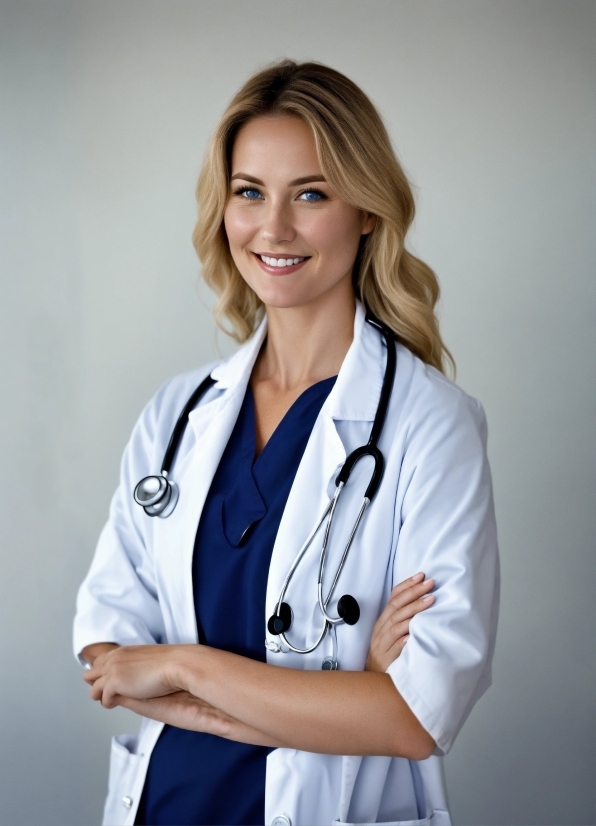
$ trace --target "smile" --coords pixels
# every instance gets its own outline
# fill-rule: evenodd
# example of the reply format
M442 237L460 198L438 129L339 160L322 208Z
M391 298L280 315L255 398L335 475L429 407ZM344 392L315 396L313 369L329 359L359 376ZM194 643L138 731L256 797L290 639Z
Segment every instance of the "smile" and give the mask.
M302 266L309 258L309 256L302 257L302 256L271 256L265 254L253 253L258 262L265 271L271 274L289 274L294 272Z

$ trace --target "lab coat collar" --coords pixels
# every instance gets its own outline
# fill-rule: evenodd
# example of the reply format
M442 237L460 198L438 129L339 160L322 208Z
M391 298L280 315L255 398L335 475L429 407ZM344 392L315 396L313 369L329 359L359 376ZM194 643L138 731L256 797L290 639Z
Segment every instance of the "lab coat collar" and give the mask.
M335 420L372 421L376 412L383 379L384 349L378 332L365 322L365 310L361 302L357 300L354 321L354 337L340 370L337 379L324 410ZM216 381L215 389L240 391L244 394L255 362L267 334L267 320L265 316L250 340L214 369L211 374ZM201 408L199 407L191 415L191 422Z
M249 340L227 359L219 363L212 372L211 377L217 381L216 389L227 389L248 380L267 333L267 317L266 314Z
M334 420L373 421L377 408L381 390L384 372L383 367L384 363L383 346L379 333L365 321L365 310L361 302L357 300L354 324L354 338L340 369L336 383L329 397L329 413Z

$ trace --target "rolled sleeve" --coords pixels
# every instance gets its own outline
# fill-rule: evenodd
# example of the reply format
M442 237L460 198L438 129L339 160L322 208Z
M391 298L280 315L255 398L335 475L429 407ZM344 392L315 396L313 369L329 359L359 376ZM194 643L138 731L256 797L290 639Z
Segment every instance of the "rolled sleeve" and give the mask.
M100 642L108 642L124 645L155 644L161 642L164 634L159 604L154 590L147 581L143 581L132 559L133 555L113 524L109 522L102 531L90 570L79 590L77 598L77 611L74 623L73 642L75 656L81 664L85 662L81 655L82 650L89 645Z
M393 572L394 584L420 570L435 581L435 603L410 621L410 638L401 655L387 669L396 687L420 722L437 743L436 754L446 754L475 703L491 683L491 661L495 643L499 596L499 562L491 478L486 451L486 421L483 409L478 402L455 388L451 389L447 405L435 405L420 424L412 430L402 472L406 484L397 513L397 542Z

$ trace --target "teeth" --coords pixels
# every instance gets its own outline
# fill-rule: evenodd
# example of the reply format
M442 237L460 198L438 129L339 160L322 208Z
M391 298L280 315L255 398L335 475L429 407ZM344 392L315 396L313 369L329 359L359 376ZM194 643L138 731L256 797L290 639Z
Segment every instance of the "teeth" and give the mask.
M297 264L305 260L305 257L283 258L278 259L263 255L260 255L261 260L269 266L284 267Z

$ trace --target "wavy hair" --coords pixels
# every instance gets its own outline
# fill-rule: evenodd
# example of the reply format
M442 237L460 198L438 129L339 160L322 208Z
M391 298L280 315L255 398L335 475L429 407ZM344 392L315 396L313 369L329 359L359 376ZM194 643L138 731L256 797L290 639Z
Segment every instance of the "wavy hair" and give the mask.
M387 131L377 110L361 89L344 75L320 63L282 60L253 75L236 94L225 111L213 135L204 160L197 187L199 215L193 234L193 243L203 266L203 279L219 298L213 311L218 325L241 343L251 336L263 314L262 302L241 276L231 255L223 223L224 212L228 198L232 147L239 129L249 120L264 115L286 115L300 118L312 129L319 161L325 178L340 197L353 206L376 216L375 226L369 234L362 236L353 271L353 281L356 294L370 311L393 330L397 338L424 362L443 372L449 364L454 372L455 364L441 337L435 307L440 294L438 282L433 270L405 248L405 237L415 215L415 203L409 183L394 153ZM231 325L231 331L222 323L225 318Z

